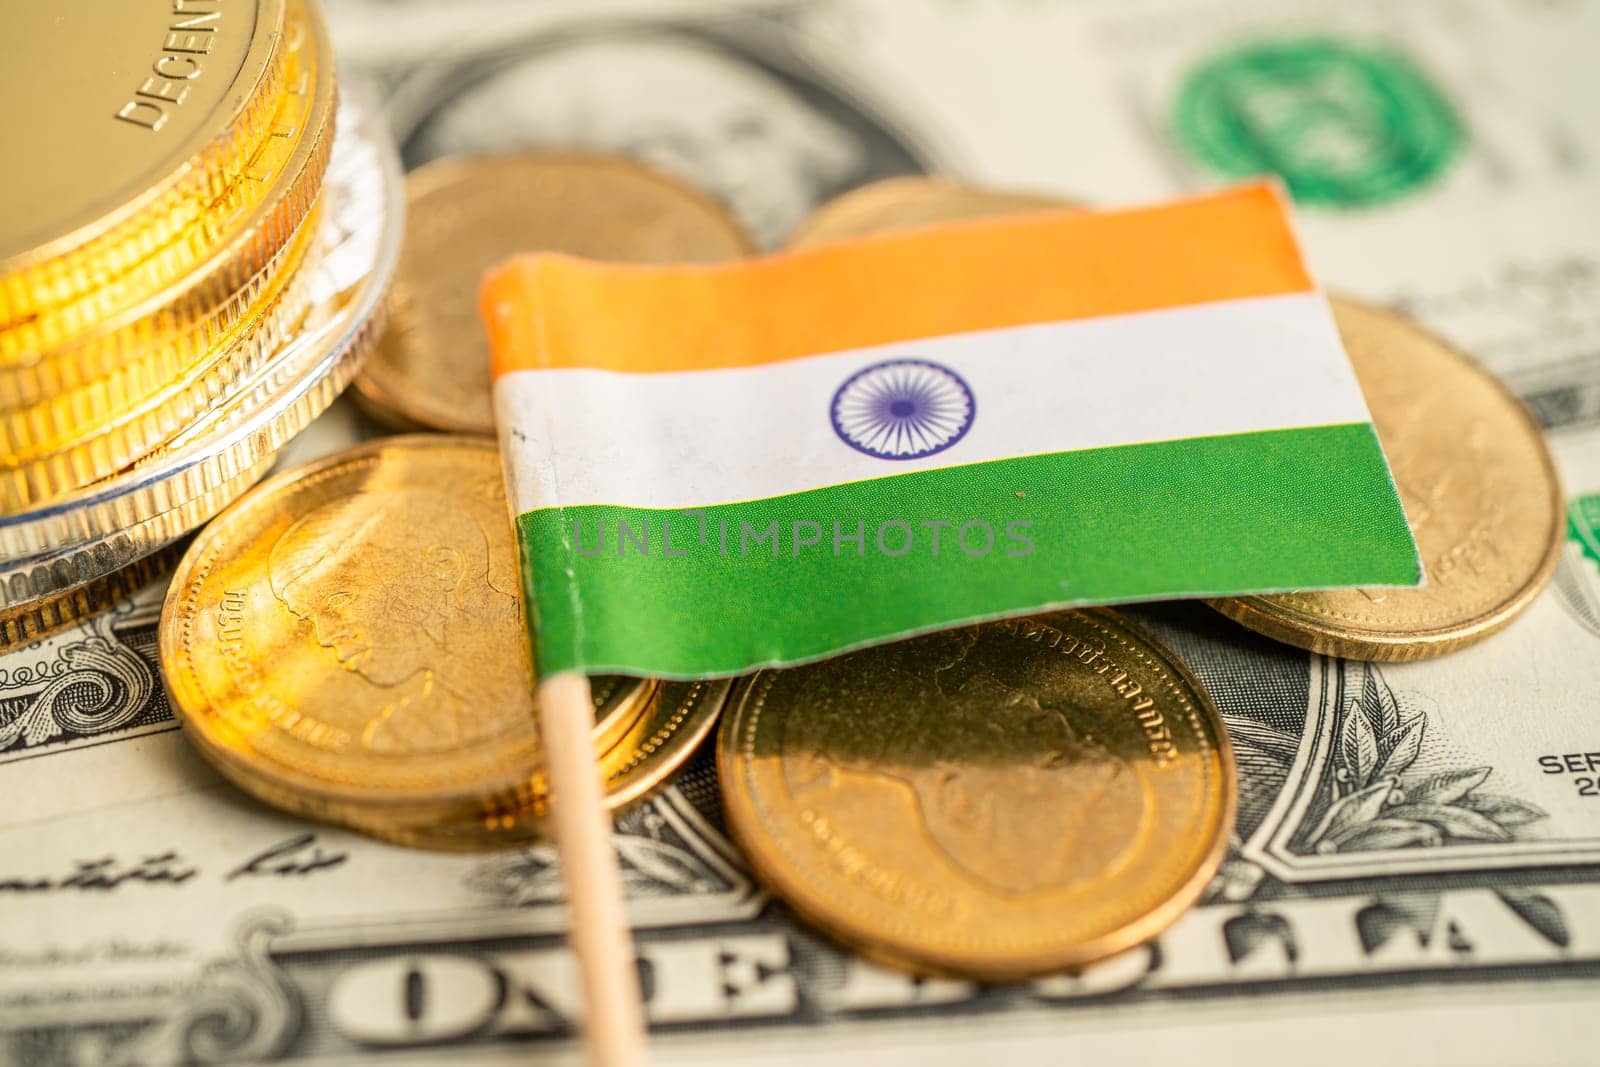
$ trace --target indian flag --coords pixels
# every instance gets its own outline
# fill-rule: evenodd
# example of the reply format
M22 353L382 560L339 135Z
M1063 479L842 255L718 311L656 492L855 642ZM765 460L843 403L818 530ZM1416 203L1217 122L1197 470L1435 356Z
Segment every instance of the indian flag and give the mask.
M1256 185L1162 206L1107 213L1061 213L942 226L723 265L612 265L542 254L515 258L488 278L481 299L494 353L495 398L539 669L698 677L792 663L915 632L1048 607L1335 587L1419 584L1419 558L1362 395L1274 186Z

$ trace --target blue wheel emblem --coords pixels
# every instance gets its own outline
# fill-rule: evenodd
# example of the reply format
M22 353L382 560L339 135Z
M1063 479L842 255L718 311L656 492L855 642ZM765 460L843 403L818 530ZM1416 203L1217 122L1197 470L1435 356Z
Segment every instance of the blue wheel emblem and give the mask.
M831 403L832 427L844 442L867 455L890 460L911 460L935 454L951 447L965 435L974 421L975 403L971 390L961 376L939 364L919 359L894 359L873 364L852 375L836 390Z

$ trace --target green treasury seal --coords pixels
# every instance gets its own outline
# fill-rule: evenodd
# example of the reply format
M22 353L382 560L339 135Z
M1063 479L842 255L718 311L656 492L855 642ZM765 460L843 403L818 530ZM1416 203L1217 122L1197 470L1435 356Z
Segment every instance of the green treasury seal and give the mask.
M1272 172L1281 177L1299 202L1357 208L1406 195L1435 178L1459 151L1464 131L1449 103L1409 58L1390 48L1327 37L1304 37L1260 42L1225 52L1193 69L1180 88L1173 113L1177 140L1202 162L1233 178Z

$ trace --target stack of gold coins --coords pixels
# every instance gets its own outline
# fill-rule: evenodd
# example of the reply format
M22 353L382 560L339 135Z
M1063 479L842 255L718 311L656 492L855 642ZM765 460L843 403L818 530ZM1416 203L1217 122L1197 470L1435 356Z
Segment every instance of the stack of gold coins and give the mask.
M177 569L161 616L160 657L173 707L199 752L227 779L269 804L405 844L453 850L504 847L539 837L547 798L514 542L495 443L486 437L423 435L376 440L280 474L252 490L203 530ZM630 678L596 678L594 742L613 808L635 801L680 766L712 728L730 684L726 682L666 683Z
M235 471L187 472L177 493L150 491L138 507L105 488L135 467L152 465L220 417L238 423L273 393L266 379L286 377L298 341L321 324L318 279L327 246L338 241L326 188L336 129L335 63L316 0L186 0L180 4L90 3L19 9L9 24L8 60L0 69L0 87L29 103L0 125L0 152L12 163L0 207L0 561L8 571L0 607L10 607L100 576L96 564L62 567L49 553L92 526L109 536L107 515L118 508L129 527L166 508L161 538L128 537L126 550L99 554L119 566L200 523L265 469L258 456ZM25 581L11 582L24 557L37 564ZM51 563L68 578L37 581ZM73 76L63 82L58 64L70 54Z

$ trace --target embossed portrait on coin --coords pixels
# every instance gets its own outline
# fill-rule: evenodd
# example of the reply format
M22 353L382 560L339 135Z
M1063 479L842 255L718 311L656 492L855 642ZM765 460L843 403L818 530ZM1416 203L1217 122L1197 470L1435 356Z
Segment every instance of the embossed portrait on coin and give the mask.
M956 662L931 677L885 679L881 688L902 698L877 700L868 688L842 690L796 718L796 748L828 767L816 783L826 790L828 775L891 779L911 788L926 837L958 870L993 889L1017 893L1064 888L1107 871L1134 845L1146 815L1146 791L1136 768L1094 737L1091 715L1046 693L1009 684L977 662ZM904 699L903 695L921 689L921 699Z
M896 135L854 101L815 82L776 67L709 34L616 27L531 40L499 57L479 57L437 87L438 101L403 141L408 166L446 155L505 151L521 147L568 148L625 154L674 175L722 199L764 247L777 246L817 205L847 188L878 177L925 169Z
M272 591L287 609L309 625L311 637L343 668L369 681L378 695L361 731L361 741L374 751L415 752L460 745L489 736L506 713L531 708L531 679L518 602L508 577L491 574L490 539L477 518L457 499L442 493L413 490L363 493L322 506L299 519L277 540L268 559Z

